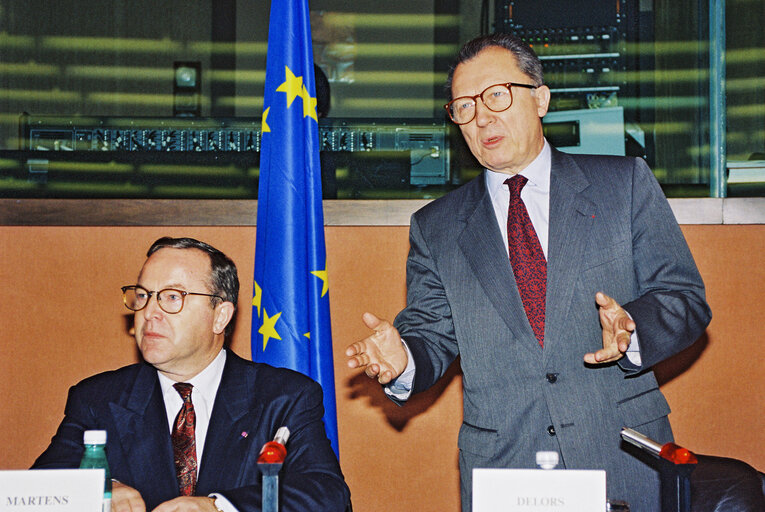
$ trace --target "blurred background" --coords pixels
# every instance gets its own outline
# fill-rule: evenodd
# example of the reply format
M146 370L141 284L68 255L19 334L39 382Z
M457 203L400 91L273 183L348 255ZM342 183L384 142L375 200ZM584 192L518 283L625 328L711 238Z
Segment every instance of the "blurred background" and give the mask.
M532 44L545 65L546 82L553 91L551 112L543 120L551 143L568 152L633 155L646 158L669 197L765 196L765 0L467 0L373 1L310 0L320 115L320 134L325 198L354 199L436 198L481 172L445 115L443 85L451 62L462 43L480 34L498 31L513 32ZM260 134L270 2L249 0L93 1L79 0L0 0L0 196L28 198L256 198ZM724 17L714 11L715 3L723 6ZM722 146L723 170L716 165ZM716 73L712 62L725 63ZM722 145L710 142L721 135Z

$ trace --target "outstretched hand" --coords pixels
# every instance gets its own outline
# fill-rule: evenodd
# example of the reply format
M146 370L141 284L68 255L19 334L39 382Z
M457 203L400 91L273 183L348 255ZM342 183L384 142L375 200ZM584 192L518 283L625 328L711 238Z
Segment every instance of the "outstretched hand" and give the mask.
M603 348L593 353L584 354L584 362L591 364L602 364L616 361L625 355L631 342L631 336L637 326L617 301L602 292L598 292L595 298L599 308L599 315L602 331Z
M346 350L348 368L363 368L368 377L377 379L379 383L385 385L400 375L406 367L408 361L407 352L403 345L398 331L388 321L380 319L370 313L364 313L362 318L366 326L374 331L372 335L349 346Z

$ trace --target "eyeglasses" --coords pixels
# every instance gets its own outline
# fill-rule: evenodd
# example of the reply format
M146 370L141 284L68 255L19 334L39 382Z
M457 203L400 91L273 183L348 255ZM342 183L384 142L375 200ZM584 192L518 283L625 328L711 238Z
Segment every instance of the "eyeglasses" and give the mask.
M152 295L156 294L157 299L157 303L162 310L169 314L178 314L183 308L186 295L195 295L213 297L224 300L222 296L212 294L188 292L170 288L157 291L149 291L140 286L134 285L122 287L124 305L132 311L140 311L146 307Z
M463 125L468 123L474 119L476 115L476 102L479 97L485 106L490 110L494 112L501 112L509 109L512 104L513 99L512 92L512 87L520 87L530 89L537 89L535 85L508 82L504 84L497 84L489 86L479 94L472 96L462 96L452 100L444 106L453 122L459 125Z

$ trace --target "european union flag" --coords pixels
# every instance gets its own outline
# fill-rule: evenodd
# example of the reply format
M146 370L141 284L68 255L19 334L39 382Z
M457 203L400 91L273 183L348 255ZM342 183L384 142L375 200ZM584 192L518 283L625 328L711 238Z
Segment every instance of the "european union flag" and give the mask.
M309 15L307 0L274 0L271 5L262 127L254 276L253 315L251 343L253 360L296 370L316 380L324 390L325 428L334 450L338 454L337 423L326 255L322 203L318 121Z

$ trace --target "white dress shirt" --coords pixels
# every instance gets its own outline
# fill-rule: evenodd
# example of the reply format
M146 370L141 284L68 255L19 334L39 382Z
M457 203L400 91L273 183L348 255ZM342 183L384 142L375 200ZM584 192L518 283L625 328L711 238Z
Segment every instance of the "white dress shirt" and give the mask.
M546 139L540 154L519 174L529 179L521 191L521 198L525 205L546 259L548 258L550 185L551 167L551 148ZM503 183L511 176L507 174L487 170L485 177L487 188L501 233L506 235L502 237L509 258L509 251L507 235L507 227L509 196L509 187ZM405 341L401 340L408 354L408 364L403 373L384 388L386 394L405 401L410 396L415 372L415 367L412 355ZM630 346L626 355L633 364L640 366L641 362L637 337L637 333L633 331Z
M192 386L191 400L193 404L196 419L195 426L195 435L197 466L197 478L201 464L203 451L215 399L220 383L226 359L226 350L221 350L214 360L201 372L188 381ZM176 382L158 371L158 375L167 415L169 429L172 434L174 423L183 403L180 394L173 386ZM209 496L216 499L215 504L218 509L224 512L238 512L236 508L222 495L214 493Z
M529 179L521 191L521 199L525 205L546 259L548 255L549 211L551 159L551 149L546 140L542 152L519 174ZM503 183L512 175L489 171L485 175L488 192L491 199L500 231L504 234L503 239L506 251L509 255L507 232L508 209L509 201L509 187Z

